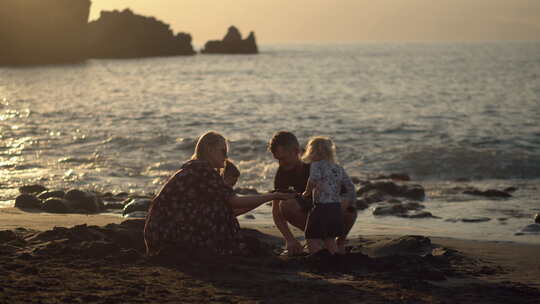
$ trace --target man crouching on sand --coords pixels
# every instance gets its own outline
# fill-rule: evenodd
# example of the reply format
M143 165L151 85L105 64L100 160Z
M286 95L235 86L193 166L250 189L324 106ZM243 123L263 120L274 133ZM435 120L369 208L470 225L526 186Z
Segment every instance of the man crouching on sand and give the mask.
M275 159L280 163L274 181L274 187L276 190L285 191L293 188L296 193L303 193L306 187L310 171L310 165L302 162L300 158L301 151L299 143L295 135L290 132L284 131L280 131L275 134L269 143L268 147ZM299 241L295 239L288 225L289 223L303 231L305 230L307 216L313 204L305 200L290 199L288 200L274 200L272 204L272 213L275 224L284 237L286 245L286 251L288 255L295 255L302 254L303 248ZM356 220L357 216L357 212L354 207L350 207L344 213L344 218L345 234L337 239L338 252L345 253L346 237Z

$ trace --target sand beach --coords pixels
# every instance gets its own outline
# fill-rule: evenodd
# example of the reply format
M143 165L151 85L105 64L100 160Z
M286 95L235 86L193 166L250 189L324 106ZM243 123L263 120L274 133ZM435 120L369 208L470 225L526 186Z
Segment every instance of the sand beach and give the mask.
M247 225L244 230L245 234L258 240L257 250L252 256L210 259L196 258L180 252L173 258L149 258L145 256L142 240L143 219L127 220L112 215L51 214L36 212L32 213L13 208L0 209L0 303L538 303L540 296L540 246L521 243L476 241L420 236L381 236L353 237L349 244L350 252L339 265L324 265L305 257L286 257L278 255L283 244L276 228L266 225Z

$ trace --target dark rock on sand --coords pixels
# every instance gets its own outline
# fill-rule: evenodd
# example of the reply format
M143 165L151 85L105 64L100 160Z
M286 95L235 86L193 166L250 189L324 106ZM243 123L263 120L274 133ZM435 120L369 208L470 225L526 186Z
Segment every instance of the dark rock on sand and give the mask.
M61 190L53 190L49 191L45 191L39 194L38 197L39 199L44 200L53 197L60 198L64 198L65 194L65 192Z
M42 201L35 196L31 194L22 194L18 196L17 195L15 202L15 207L20 208L39 209L41 206Z
M185 33L179 33L175 35L168 24L162 22L153 17L147 17L134 14L129 8L122 11L102 11L99 19L93 21L88 24L88 45L89 57L96 58L131 58L157 56L190 55L194 55L195 52L192 46L192 39L190 35Z
M236 27L231 26L222 41L216 40L208 41L205 45L201 52L205 54L258 54L258 48L256 43L255 36L253 32L251 32L246 39L242 39L242 35Z
M386 179L390 179L400 181L409 181L411 180L410 176L406 173L393 173L389 175L380 175L372 179L375 180Z
M492 219L488 217L484 217L472 216L474 217L460 218L450 218L445 220L445 221L450 222L458 222L460 221L466 223L473 223L486 222L491 220Z
M540 234L540 224L538 223L534 223L524 227L520 232L515 233L515 235L535 234Z
M123 215L129 214L136 211L142 211L147 212L149 208L151 203L151 199L135 199L130 202L124 206L123 211Z
M242 217L245 219L251 219L249 220L254 219L255 219L255 216L251 214L246 214Z
M33 185L26 185L19 188L19 192L23 194L37 194L47 190L47 188L41 185L37 184Z
M419 211L421 212L410 213L412 214L407 214L407 216L405 217L412 218L438 218L440 217L433 216L432 213L425 211Z
M380 241L370 246L368 251L369 251L370 256L378 256L401 255L406 255L410 254L419 255L426 254L432 252L433 248L431 242L429 238L423 236L413 235L408 235L400 237L393 239Z
M65 196L65 200L67 200L70 207L75 210L82 210L80 211L95 213L101 211L101 207L98 198L92 193L83 191L76 189L72 189L67 191Z
M0 5L0 65L23 65L80 62L85 59L85 47L87 23L90 11L90 0L1 0Z
M485 191L477 190L469 190L462 192L465 194L473 195L478 196L492 197L507 198L512 197L512 195L504 191L503 191L491 189Z
M3 230L1 231L0 232L0 243L3 243L15 240L17 239L17 234L14 232L10 230Z
M52 213L67 213L72 211L67 201L63 199L59 198L52 197L43 201L43 203L40 208L44 211Z

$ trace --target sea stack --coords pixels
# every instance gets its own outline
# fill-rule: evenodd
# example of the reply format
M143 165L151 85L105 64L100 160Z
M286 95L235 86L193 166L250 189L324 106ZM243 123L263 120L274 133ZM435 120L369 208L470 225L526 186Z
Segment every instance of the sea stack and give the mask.
M195 52L192 46L192 40L191 35L184 33L174 34L169 25L152 17L147 17L134 14L129 8L122 11L102 11L99 19L89 23L88 30L88 49L90 58L130 58L160 56L189 55L194 55Z
M208 41L205 45L204 49L201 50L202 53L207 54L258 54L258 48L257 46L254 32L250 32L250 33L246 39L242 39L242 36L240 32L235 26L230 26L228 31L223 40L216 40Z
M0 65L19 65L65 63L78 62L86 59L84 53L87 27L91 4L90 0L1 0L0 5Z

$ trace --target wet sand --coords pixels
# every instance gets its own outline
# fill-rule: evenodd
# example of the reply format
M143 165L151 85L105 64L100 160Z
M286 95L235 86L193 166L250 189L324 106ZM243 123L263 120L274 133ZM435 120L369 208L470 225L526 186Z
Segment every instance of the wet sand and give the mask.
M143 255L142 230L142 220L125 221L119 217L99 215L28 213L14 208L0 209L0 303L268 303L538 303L540 299L540 245L462 240L413 236L379 236L359 237L350 240L350 253L340 261L331 263L304 257L291 258L278 256L282 244L278 231L270 226L251 226L243 234L257 240L257 248L251 256L207 259L183 253L170 257L148 258Z

